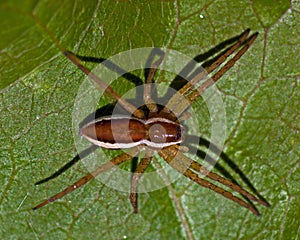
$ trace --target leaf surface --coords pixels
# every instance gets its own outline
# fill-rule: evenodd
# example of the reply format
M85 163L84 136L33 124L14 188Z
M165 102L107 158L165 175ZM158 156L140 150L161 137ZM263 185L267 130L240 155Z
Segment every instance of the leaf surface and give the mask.
M0 235L3 239L100 239L299 239L300 212L299 185L300 134L299 107L300 103L299 72L300 67L299 54L300 50L299 1L283 1L279 4L271 4L267 1L183 1L144 2L78 1L33 1L2 1L0 5L0 112L1 116L0 129L0 182L1 186L0 197L1 214ZM255 187L271 204L270 208L257 206L262 216L256 217L247 210L228 200L183 178L167 187L147 194L140 194L139 201L140 212L133 215L127 192L120 192L106 186L99 181L94 181L60 200L36 211L30 209L42 200L60 191L87 173L84 164L79 163L56 179L35 188L34 182L48 176L70 160L77 154L72 135L72 120L73 104L84 75L62 55L46 29L50 31L64 48L80 55L106 58L123 51L135 48L153 46L173 49L194 57L211 49L218 44L239 34L247 28L260 32L258 38L250 49L232 69L224 75L217 85L226 104L227 129L225 151ZM124 92L133 86L123 80L114 86L117 92ZM227 169L241 185L247 188L246 184L221 159L219 163ZM200 112L198 118L205 122L210 116L202 116ZM209 133L209 127L203 124L203 134ZM85 63L91 69L95 64Z

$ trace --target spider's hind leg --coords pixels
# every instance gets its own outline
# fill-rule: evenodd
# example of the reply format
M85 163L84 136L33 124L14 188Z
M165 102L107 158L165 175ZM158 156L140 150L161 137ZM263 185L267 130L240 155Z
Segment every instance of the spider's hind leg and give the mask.
M36 182L35 185L39 185L49 181L57 177L66 171L75 164L83 158L85 157L97 149L99 147L94 145L84 150L78 154L70 161L66 164L51 175L47 177Z
M99 166L96 170L88 174L77 181L60 192L45 200L41 203L33 208L31 209L36 210L52 202L53 202L69 193L82 186L89 182L89 181L93 179L101 173L110 169L115 166L130 160L134 154L135 155L137 152L137 148L133 148L131 154L123 153L119 155L112 159L108 162Z
M74 64L84 73L86 74L93 83L95 83L96 87L101 88L99 89L104 90L104 94L105 93L112 97L119 102L119 103L124 109L130 113L133 113L133 115L139 118L143 118L144 116L144 112L139 110L140 109L136 109L136 107L124 99L111 87L104 81L100 78L93 72L87 68L83 65L81 63L77 56L71 52L66 51L62 53Z

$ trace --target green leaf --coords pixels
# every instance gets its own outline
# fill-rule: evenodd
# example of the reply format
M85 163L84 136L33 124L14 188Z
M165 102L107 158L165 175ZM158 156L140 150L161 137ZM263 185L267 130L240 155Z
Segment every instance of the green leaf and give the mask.
M281 1L275 4L270 1L157 1L134 2L118 1L29 1L2 1L0 5L0 109L1 113L0 130L0 182L1 186L0 199L1 212L0 235L2 239L220 239L299 239L300 212L299 187L300 131L299 107L300 103L299 72L300 67L299 54L300 50L299 3L295 1ZM135 48L152 46L173 49L194 57L211 49L218 44L239 34L247 28L260 32L257 40L235 66L227 72L217 84L226 105L227 129L225 151L254 186L271 204L271 208L256 205L261 213L261 217L256 217L249 211L213 192L182 178L168 187L139 196L139 214L133 214L127 194L110 188L98 181L93 181L58 201L36 211L30 209L42 200L60 191L87 173L84 164L79 163L54 180L37 187L33 183L48 176L77 155L72 132L72 120L73 104L84 75L62 55L53 39L46 30L47 28L63 47L80 55L106 58L123 51ZM226 168L244 188L248 186L220 159L220 164ZM120 85L115 85L116 91L123 92L133 86L124 80ZM203 133L209 136L209 127L203 124ZM210 118L199 114L195 117L205 120ZM91 69L93 64L85 63ZM162 79L168 83L171 79Z

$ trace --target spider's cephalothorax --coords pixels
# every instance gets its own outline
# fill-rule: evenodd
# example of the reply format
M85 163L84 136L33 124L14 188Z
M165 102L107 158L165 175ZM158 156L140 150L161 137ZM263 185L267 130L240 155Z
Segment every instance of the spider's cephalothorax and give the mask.
M138 109L130 103L118 95L114 90L81 64L77 57L68 51L63 54L76 65L105 91L109 95L116 99L120 104L130 115L128 116L119 115L105 116L92 121L83 125L80 130L80 134L94 145L109 149L119 149L128 148L132 149L131 154L124 152L99 167L94 171L88 174L70 186L33 208L34 210L58 199L70 192L85 184L102 172L106 171L114 166L125 162L131 159L139 153L140 145L148 148L150 152L157 151L161 158L167 162L170 166L186 177L200 185L216 192L248 209L258 216L259 213L254 205L249 203L217 185L199 176L205 175L209 179L227 187L240 194L246 199L255 201L265 206L270 206L256 191L257 197L242 188L237 184L214 173L208 170L197 162L191 159L183 153L188 149L178 145L184 141L185 127L178 122L177 116L183 121L187 116L186 111L190 105L197 100L205 90L216 82L248 49L257 37L257 32L248 37L250 30L246 30L240 36L236 37L231 46L227 49L210 64L205 69L205 74L209 74L214 71L216 71L210 79L206 81L203 71L193 77L190 81L186 81L177 92L186 98L189 104L182 103L176 94L169 99L167 105L171 107L172 111L167 107L162 107L154 102L151 96L151 86L156 70L163 60L163 56L157 61L153 63L146 79L146 84L144 88L144 109L140 108ZM136 168L131 179L130 200L135 212L138 212L137 201L137 186L140 178L151 162L153 154L146 154ZM67 164L59 170L49 177L36 183L39 184L47 181L57 176L63 171L69 168L71 164ZM238 51L229 61L225 62L237 49ZM204 81L199 86L195 87L200 81ZM219 70L215 70L221 65L223 66ZM88 154L88 151L83 154Z

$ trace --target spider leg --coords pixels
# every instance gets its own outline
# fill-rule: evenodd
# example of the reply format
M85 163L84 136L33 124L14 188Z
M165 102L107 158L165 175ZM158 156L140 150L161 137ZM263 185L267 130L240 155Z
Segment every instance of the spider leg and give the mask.
M97 176L101 173L110 169L116 165L118 165L131 159L132 159L132 154L122 153L108 162L100 166L94 171L92 173L88 173L88 174L77 181L76 182L57 194L52 196L33 208L33 210L36 210L52 202L53 202L69 193L82 186Z
M211 86L218 80L232 67L233 67L236 62L240 59L253 43L257 37L259 33L255 33L252 35L243 43L244 45L241 49L241 50L237 52L235 56L231 59L218 71L209 79L207 80L200 86L189 95L188 98L190 102L194 102L207 88Z
M133 113L136 117L141 118L145 117L144 116L144 112L143 111L138 109L133 105L124 99L119 95L106 83L92 72L81 64L80 61L73 53L64 51L63 54L73 63L83 72L87 75L92 82L96 83L96 85L100 87L100 89L105 90L105 93L109 94L111 96L119 102L122 107L130 113Z
M247 30L243 32L235 44L232 45L228 50L212 63L202 71L198 74L191 80L178 91L183 95L187 95L189 91L193 90L195 85L213 71L225 61L230 55L234 53L234 51L242 45L246 39L249 34L250 30L251 29L247 29Z
M246 30L241 36L238 41L232 46L222 55L214 62L210 66L206 68L198 74L190 81L179 90L178 93L173 96L169 101L167 105L170 110L171 108L176 115L180 115L190 106L181 101L183 95L185 96L190 103L194 102L198 97L202 95L204 91L215 83L219 79L234 65L236 61L240 59L241 57L248 49L253 43L259 33L255 33L246 39L248 35L250 30ZM225 62L227 58L233 54L235 50L241 46L244 45L236 54L232 59L231 59L219 70L210 78L204 81L204 83L199 86L196 90L193 90L196 84L203 79L207 77L207 75L213 71L223 63Z
M67 58L73 63L83 72L95 83L102 89L104 89L105 93L109 94L114 98L120 103L122 107L130 113L133 113L133 115L139 118L143 118L144 116L144 112L138 109L128 102L120 97L115 91L102 80L81 64L79 59L72 53L65 50L60 44L56 38L37 16L33 15L32 16L46 32L50 37L52 39L54 43Z
M172 167L179 172L196 183L204 187L216 192L229 199L248 209L256 215L258 216L260 215L258 211L256 210L254 206L249 205L248 203L241 199L235 196L230 192L227 191L206 180L201 178L194 172L188 168L182 163L180 158L174 155L178 154L178 150L173 146L170 147L165 148L161 151L159 151L159 155Z
M153 79L158 67L162 62L164 58L164 53L157 61L153 63L149 72L146 80L146 84L144 87L144 101L147 107L150 111L151 112L157 112L158 110L158 108L151 96L151 83L153 83Z
M182 122L192 117L192 114L189 112L183 112L179 118L177 119L181 122Z
M234 183L227 179L226 179L219 175L212 172L211 172L197 162L189 158L183 154L179 151L178 150L176 158L177 156L188 168L188 166L195 171L198 172L203 175L228 187L246 197L251 200L255 201L267 207L271 206L266 202L262 200L257 198L253 195L247 191L243 189L237 184Z
M145 171L146 169L149 165L151 163L152 157L146 157L148 158L143 158L137 167L133 174L131 181L130 197L129 198L134 210L134 214L138 212L138 195L137 190L138 182L140 178Z
M39 185L53 179L57 177L61 174L67 170L76 163L83 158L90 154L98 148L98 146L92 145L92 146L86 149L80 153L75 156L72 160L67 163L58 170L48 177L45 178L35 183L35 185Z

